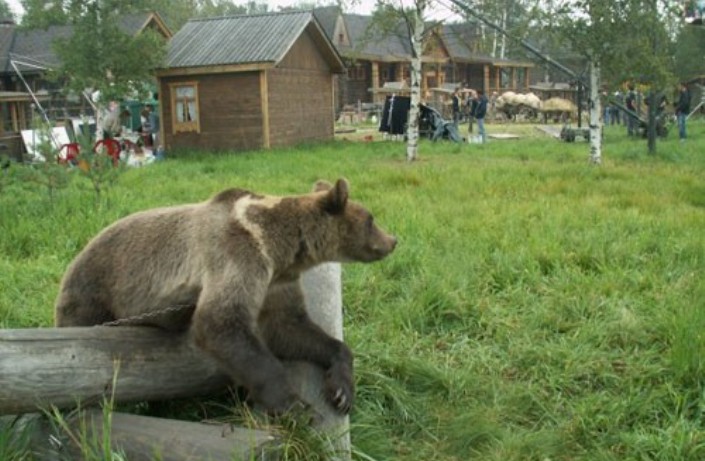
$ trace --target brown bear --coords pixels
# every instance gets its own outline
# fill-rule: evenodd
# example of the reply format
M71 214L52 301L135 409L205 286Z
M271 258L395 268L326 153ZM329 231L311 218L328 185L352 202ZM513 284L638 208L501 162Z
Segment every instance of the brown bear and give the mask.
M306 312L300 282L302 272L322 262L372 262L384 258L394 250L397 239L377 227L369 211L348 199L348 182L341 178L334 186L320 180L310 194L284 197L265 196L239 189L228 189L202 203L148 210L130 215L109 226L93 239L71 264L63 278L56 306L56 325L60 327L95 325L121 319L137 319L140 323L172 330L188 330L196 345L215 357L226 372L269 412L278 414L301 402L290 386L281 360L302 360L314 363L326 369L325 390L327 401L342 414L350 411L354 396L352 353L344 343L331 337L310 320Z

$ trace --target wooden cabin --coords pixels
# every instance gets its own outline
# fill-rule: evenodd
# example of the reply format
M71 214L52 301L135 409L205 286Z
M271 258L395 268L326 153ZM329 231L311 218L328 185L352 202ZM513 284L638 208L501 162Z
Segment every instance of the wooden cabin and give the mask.
M222 17L191 20L171 39L166 66L156 72L161 96L161 133L165 149L189 148L203 150L246 150L291 145L304 142L332 140L334 132L334 75L345 71L343 62L311 12L285 12L279 13Z
M373 26L372 16L343 13L338 6L315 8L314 13L322 24L326 33L346 63L347 73L337 80L338 108L361 103L381 102L386 95L385 86L390 82L410 81L410 62L412 54L407 30L402 23L395 32L384 32ZM533 63L527 61L492 58L479 53L479 41L477 27L471 23L451 23L438 25L427 37L423 46L421 88L423 99L432 98L433 89L449 85L481 89L487 94L506 91L527 92Z

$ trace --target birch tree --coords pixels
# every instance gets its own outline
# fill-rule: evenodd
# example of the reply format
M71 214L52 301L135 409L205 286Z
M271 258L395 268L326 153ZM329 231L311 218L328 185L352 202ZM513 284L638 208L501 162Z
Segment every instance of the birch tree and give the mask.
M410 92L411 96L407 136L406 160L410 162L416 160L418 156L419 128L419 105L421 101L421 84L423 41L425 31L424 20L424 15L427 4L426 0L416 0L410 16L411 20L408 23L412 53L411 64L411 79Z
M464 0L464 4L504 30L508 30L515 36L523 36L534 20L536 12L536 0ZM508 40L507 36L494 29L488 35L485 23L479 23L481 50L490 56L501 59L507 58L514 50L515 44Z
M406 155L407 161L412 162L418 158L419 130L419 119L421 96L422 66L422 58L425 38L438 23L426 22L426 13L431 5L431 0L395 1L387 1L379 0L378 6L373 15L372 28L381 31L383 35L388 34L397 34L400 39L408 44L411 53L410 62L410 108L408 116Z

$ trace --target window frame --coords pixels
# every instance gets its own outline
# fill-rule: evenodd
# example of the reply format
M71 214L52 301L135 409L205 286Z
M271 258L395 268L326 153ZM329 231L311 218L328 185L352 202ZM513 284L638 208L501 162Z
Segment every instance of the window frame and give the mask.
M175 82L169 84L170 90L170 95L172 111L171 110L172 134L190 132L200 133L200 114L199 89L199 81L185 81L183 82ZM187 104L193 103L195 111L195 119L188 121L180 121L178 117L178 105L180 102L177 97L178 90L182 88L193 88L193 98L189 98Z

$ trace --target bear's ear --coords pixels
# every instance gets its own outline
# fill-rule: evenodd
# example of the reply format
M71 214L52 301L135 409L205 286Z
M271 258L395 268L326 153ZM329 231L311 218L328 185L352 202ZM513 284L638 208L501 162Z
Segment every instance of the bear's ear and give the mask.
M331 214L337 214L342 212L345 208L348 198L348 182L344 179L339 179L336 183L321 200L321 204L325 211Z
M313 191L314 192L329 191L334 186L327 181L323 180L319 180L314 184Z

